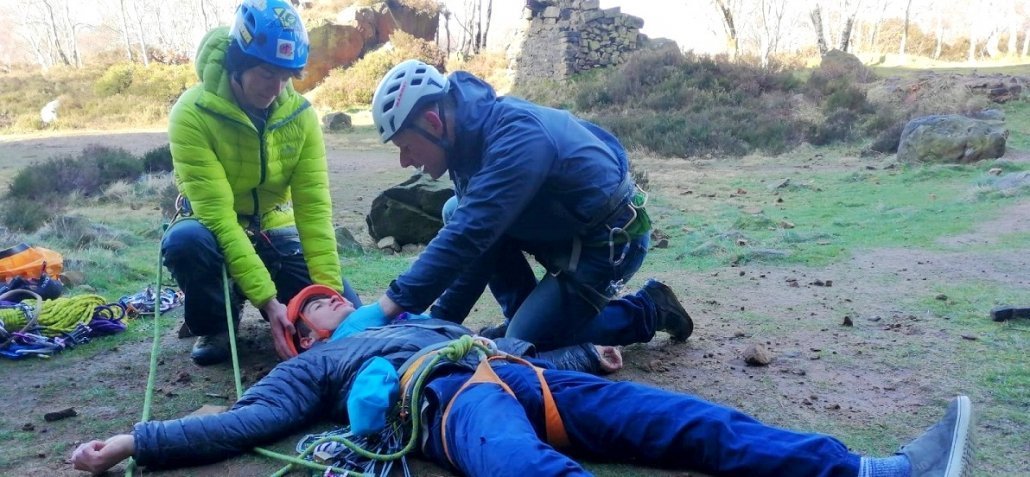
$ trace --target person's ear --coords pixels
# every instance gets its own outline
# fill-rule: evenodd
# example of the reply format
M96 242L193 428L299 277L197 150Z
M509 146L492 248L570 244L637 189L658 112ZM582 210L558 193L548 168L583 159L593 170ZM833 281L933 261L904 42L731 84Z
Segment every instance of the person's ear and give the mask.
M310 348L314 344L316 340L310 337L301 337L299 341L300 347L306 350Z
M440 116L436 110L428 110L423 114L423 118L433 132L438 134L442 134L443 128L443 124L442 120Z

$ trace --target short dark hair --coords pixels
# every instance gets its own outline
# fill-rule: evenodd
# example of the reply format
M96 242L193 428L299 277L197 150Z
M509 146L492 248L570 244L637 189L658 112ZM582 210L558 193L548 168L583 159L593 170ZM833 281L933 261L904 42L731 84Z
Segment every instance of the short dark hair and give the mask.
M294 344L299 353L305 351L301 344L301 339L309 335L313 330L298 316L294 323L295 331L293 338ZM320 299L328 298L328 295L316 294L306 298L299 308L298 313L302 314L307 306L314 301Z

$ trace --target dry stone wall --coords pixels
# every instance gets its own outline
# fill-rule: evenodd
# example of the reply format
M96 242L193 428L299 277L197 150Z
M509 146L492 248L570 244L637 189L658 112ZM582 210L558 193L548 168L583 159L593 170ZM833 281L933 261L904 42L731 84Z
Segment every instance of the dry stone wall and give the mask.
M561 79L578 72L620 64L624 61L629 53L640 48L648 39L639 31L644 25L643 19L622 13L619 7L600 9L598 0L527 0L523 13L523 23L518 29L515 40L508 54L516 81L540 79Z

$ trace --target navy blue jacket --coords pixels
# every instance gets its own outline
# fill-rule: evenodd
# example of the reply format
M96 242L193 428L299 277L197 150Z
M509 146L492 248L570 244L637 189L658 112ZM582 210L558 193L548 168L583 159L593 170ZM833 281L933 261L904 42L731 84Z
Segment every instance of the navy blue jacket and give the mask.
M488 84L468 73L456 72L449 77L451 98L455 101L455 143L447 158L449 173L461 202L454 214L409 269L390 285L386 295L407 311L421 312L446 290L465 269L504 235L526 242L568 241L578 234L586 241L601 241L608 237L603 229L583 231L585 225L608 213L608 203L628 172L627 154L616 138L606 131L565 111L541 106L513 97L498 97Z
M134 458L138 464L150 468L181 467L215 462L246 452L254 447L274 442L318 420L328 419L339 422L347 421L346 397L356 374L367 360L375 356L382 356L398 368L411 356L428 345L452 340L471 332L466 328L447 321L428 319L416 321L399 321L384 327L374 328L336 341L321 343L296 357L281 363L246 392L229 412L164 421L139 422L134 426L135 449ZM550 360L557 368L596 372L599 364L592 345L582 345L539 354L538 358ZM515 355L532 357L537 354L530 343L505 338L496 341L500 349Z

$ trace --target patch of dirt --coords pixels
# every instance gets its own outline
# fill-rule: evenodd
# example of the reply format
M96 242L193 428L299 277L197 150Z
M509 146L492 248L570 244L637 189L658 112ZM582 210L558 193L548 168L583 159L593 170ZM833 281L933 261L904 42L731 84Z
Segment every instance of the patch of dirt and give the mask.
M766 421L791 428L824 432L875 427L897 431L897 442L865 443L857 451L887 453L934 421L946 396L966 392L981 396L987 394L941 370L940 362L955 362L949 355L977 346L961 328L918 306L920 301L937 296L947 285L970 280L1030 288L1027 250L988 250L968 246L994 243L1002 234L1030 232L1030 203L1022 201L969 233L940 240L947 250L879 249L858 251L853 257L822 268L749 264L701 272L653 272L647 261L631 287L652 276L670 284L695 319L695 334L684 344L673 343L662 334L651 342L625 348L626 368L610 378L648 383L737 407ZM69 469L66 459L76 444L89 438L82 422L108 419L127 431L141 413L134 405L146 381L150 349L149 339L101 352L86 362L59 359L52 362L1 364L15 370L19 379L0 382L0 393L20 399L6 399L3 422L17 430L31 424L34 434L20 443L38 454L34 459L0 463L0 473L15 472L21 475L83 475ZM738 161L639 159L639 165L648 170L652 197L660 198L669 215L698 213L712 203L751 208L738 189L710 190L703 187L709 177L764 177L770 185L785 178L803 182L811 172L842 170L864 171L889 167L892 158L827 157L817 150L802 150L788 158L745 158ZM356 149L348 136L328 136L327 140L336 219L367 245L364 217L372 200L386 186L404 181L412 171L399 169L394 151L373 143ZM154 417L176 417L164 414L182 396L202 390L206 404L230 405L234 394L230 366L195 367L187 359L192 340L175 338L177 324L163 335ZM165 135L148 133L135 135L76 136L0 142L0 157L76 152L84 145L112 139L138 153L165 143ZM245 384L253 383L275 365L266 325L249 306L240 333ZM245 457L223 463L159 475L266 475L281 467L259 458ZM773 360L766 366L749 366L743 359L744 350L758 343L770 352ZM486 296L468 324L473 329L493 321L495 307ZM43 413L73 406L80 416L51 423L42 422ZM83 398L83 390L100 385L115 390L101 399ZM417 475L447 475L433 466L419 464ZM650 475L683 475L649 470Z

